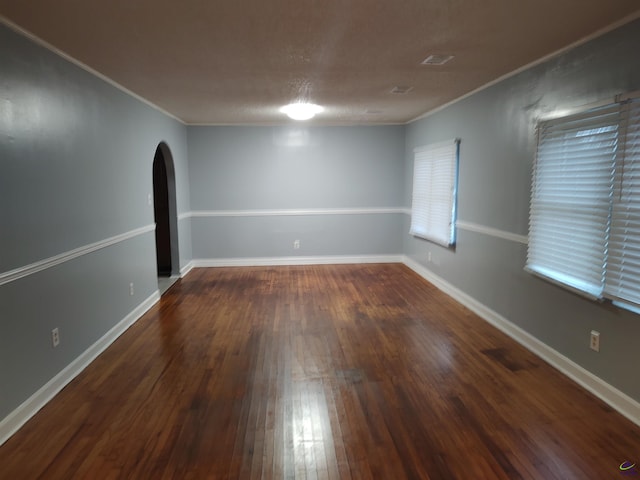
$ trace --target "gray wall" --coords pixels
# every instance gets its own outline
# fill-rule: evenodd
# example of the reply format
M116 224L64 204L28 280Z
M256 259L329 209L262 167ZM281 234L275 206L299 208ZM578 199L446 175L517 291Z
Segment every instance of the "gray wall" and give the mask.
M192 218L193 257L197 259L220 259L242 257L269 257L333 255L370 255L401 254L403 213L369 213L353 215L336 215L334 211L324 215L268 216L240 216L238 211L255 210L345 209L402 207L404 191L404 128L397 126L373 127L302 127L297 125L278 127L189 127L188 132L191 205L196 215ZM235 216L199 215L212 210ZM300 250L294 250L292 242L300 239Z
M147 204L147 195L152 192L152 164L156 148L162 140L170 146L176 172L177 212L189 211L186 127L4 27L0 27L0 274L153 224L153 208ZM157 290L154 233L149 232L0 286L0 421L65 367ZM180 221L180 262L184 265L191 260L189 220ZM61 345L54 350L51 344L51 329L60 328ZM134 296L129 295L129 282L134 282Z
M536 66L469 97L407 127L405 161L405 201L410 204L413 148L429 143L456 137L461 138L459 192L459 220L465 222L521 235L527 235L529 193L535 145L534 130L537 119L568 109L613 97L617 94L640 89L640 64L637 60L640 49L640 22L636 21L552 60ZM459 228L456 250L448 250L404 234L404 251L410 257L607 382L640 401L640 383L636 372L640 361L640 316L607 305L592 302L536 278L525 272L526 244ZM601 353L589 351L589 335L592 328L601 332ZM408 217L403 228L408 232ZM429 251L433 261L427 261Z

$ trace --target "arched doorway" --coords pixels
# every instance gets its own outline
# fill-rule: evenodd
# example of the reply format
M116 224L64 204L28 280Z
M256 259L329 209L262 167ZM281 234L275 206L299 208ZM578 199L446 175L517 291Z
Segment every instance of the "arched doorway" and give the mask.
M160 281L160 279L173 278L179 278L179 262L177 224L175 173L171 152L167 144L163 142L158 145L154 156L153 167L153 182L154 218L156 225L155 235L157 272L161 294L174 282Z

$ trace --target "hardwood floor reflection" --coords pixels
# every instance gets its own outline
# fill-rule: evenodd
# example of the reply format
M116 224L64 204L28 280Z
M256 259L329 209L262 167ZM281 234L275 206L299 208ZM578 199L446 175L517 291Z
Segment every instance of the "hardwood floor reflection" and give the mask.
M640 460L640 429L402 265L341 265L323 266L197 269L174 285L158 303L0 449L0 479L132 478L137 479L369 478L384 479L599 479L620 477L619 466L624 460Z

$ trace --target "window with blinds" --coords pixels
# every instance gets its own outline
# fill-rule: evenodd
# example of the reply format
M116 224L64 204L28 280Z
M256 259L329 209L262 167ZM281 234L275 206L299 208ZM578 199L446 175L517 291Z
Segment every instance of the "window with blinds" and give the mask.
M627 306L640 306L640 101L636 98L600 107L575 115L540 123L537 130L538 144L532 184L527 265L528 270L595 299L608 298Z
M459 149L459 140L455 139L414 149L414 163L412 205L410 234L429 240L447 247L452 246L455 242L456 196Z

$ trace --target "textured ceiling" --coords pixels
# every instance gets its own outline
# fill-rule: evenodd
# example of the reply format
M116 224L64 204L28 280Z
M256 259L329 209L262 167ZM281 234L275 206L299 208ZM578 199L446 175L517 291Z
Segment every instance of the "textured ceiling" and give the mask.
M366 124L405 123L519 68L619 22L624 22L640 16L639 0L307 0L180 0L0 0L0 14L5 22L19 27L189 124L280 124L288 122L278 110L281 105L300 99L324 105L326 111L311 122L315 124ZM429 54L452 54L456 57L444 66L425 66L420 64ZM403 95L389 93L394 86L411 86L410 92Z

